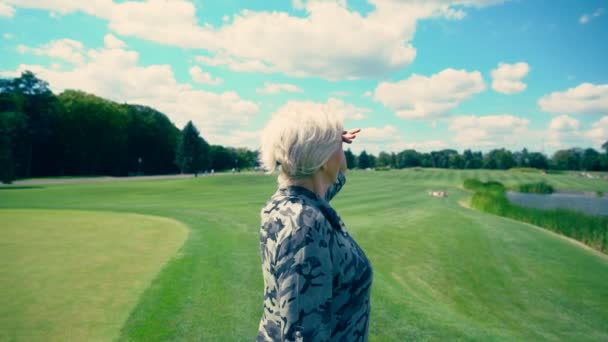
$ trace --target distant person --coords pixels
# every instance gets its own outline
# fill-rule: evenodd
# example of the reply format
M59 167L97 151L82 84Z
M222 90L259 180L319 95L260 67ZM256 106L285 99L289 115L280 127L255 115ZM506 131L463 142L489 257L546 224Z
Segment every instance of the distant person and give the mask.
M372 266L363 251L353 239L341 219L328 202L337 194L346 182L346 159L342 146L343 142L351 143L360 129L344 131L342 119L335 113L311 110L306 112L288 111L272 117L263 131L259 160L270 175L279 164L278 188L261 210L260 247L264 289L263 313L258 328L257 341L367 341L370 311L370 294L373 275Z

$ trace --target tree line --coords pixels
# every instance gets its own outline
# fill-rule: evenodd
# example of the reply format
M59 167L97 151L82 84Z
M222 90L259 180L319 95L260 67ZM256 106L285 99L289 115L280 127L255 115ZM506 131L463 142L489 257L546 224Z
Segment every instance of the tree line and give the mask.
M200 134L197 127L190 121L180 131L165 114L147 106L114 102L77 90L66 90L56 96L50 89L48 83L29 71L25 71L19 77L0 79L0 180L7 183L19 178L63 176L85 176L100 175L123 176L185 173L195 173L213 170L218 171L234 169L255 169L259 167L257 160L258 151L209 144ZM395 153L380 152L377 157L363 150L358 156L349 149L345 151L348 167L365 169L379 167L391 168L424 167L466 169L508 169L514 167L528 167L544 169L600 171L608 169L608 142L603 145L604 153L588 148L574 148L558 151L550 158L541 152L520 151L512 152L503 148L487 152L466 150L461 154L453 148L424 153L410 149Z
M395 153L380 152L377 157L363 150L358 157L348 150L345 154L349 168L359 168L363 169L380 167L393 168L423 167L461 169L493 169L504 170L512 168L533 168L547 170L608 171L608 141L602 145L604 151L600 152L592 148L574 148L559 150L549 157L540 152L532 152L525 148L520 151L513 152L502 148L492 150L486 153L479 151L464 150L462 154L453 149L446 149L424 153L410 149Z
M190 121L181 131L164 114L150 107L134 104L121 104L77 90L67 90L58 95L53 94L47 82L38 78L31 71L25 71L18 78L0 79L0 180L7 183L19 178L63 176L85 176L102 175L119 176L190 173L213 169L219 171L228 169L254 167L257 153L243 148L235 148L209 144Z

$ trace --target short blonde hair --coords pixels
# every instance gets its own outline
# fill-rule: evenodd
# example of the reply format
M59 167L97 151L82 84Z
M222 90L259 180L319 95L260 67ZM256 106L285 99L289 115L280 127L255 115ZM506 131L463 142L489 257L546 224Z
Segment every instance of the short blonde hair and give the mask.
M326 105L308 103L304 105L300 103L288 103L273 115L262 132L260 152L258 158L261 166L268 174L272 174L279 163L280 173L277 179L279 186L284 186L289 181L296 181L313 176L316 171L329 160L333 153L339 148L339 144L342 140L343 124L343 115L336 112Z

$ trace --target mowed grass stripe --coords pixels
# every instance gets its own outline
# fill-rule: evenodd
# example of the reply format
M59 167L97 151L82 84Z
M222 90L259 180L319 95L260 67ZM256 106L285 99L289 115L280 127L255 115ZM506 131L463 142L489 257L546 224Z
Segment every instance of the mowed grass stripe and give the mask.
M486 341L491 340L604 340L608 338L608 298L606 287L608 267L603 259L573 244L556 241L546 233L522 224L461 207L457 201L469 198L469 193L461 189L461 177L438 174L456 171L465 178L474 174L497 179L510 179L511 175L503 171L467 170L463 171L441 170L371 172L349 170L347 184L331 203L370 259L374 268L370 341L446 340ZM32 207L79 208L94 210L130 211L178 219L192 229L179 257L171 260L145 291L121 330L121 341L169 340L213 340L242 341L254 339L262 312L263 292L259 251L259 210L276 188L276 179L271 176L238 174L165 182L117 182L100 185L86 184L0 191L0 207L28 206ZM582 189L596 189L597 183L592 180L573 178L572 185ZM431 198L425 191L444 187L451 193L448 198ZM552 181L557 175L547 175Z
M2 209L0 213L0 272L2 276L0 298L3 304L0 308L0 340L33 341L74 341L111 340L117 338L121 327L144 290L165 264L177 251L186 239L188 231L185 225L166 218L129 214L60 210L34 210Z

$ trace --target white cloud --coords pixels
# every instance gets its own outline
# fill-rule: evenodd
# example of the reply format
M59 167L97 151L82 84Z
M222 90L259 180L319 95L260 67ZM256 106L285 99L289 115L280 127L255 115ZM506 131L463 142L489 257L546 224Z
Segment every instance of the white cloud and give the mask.
M261 130L253 131L249 131L238 129L230 130L229 134L209 134L204 138L209 141L213 144L218 144L218 142L222 142L221 145L226 146L238 148L242 147L247 148L251 150L258 150L260 147L261 134Z
M552 119L549 124L545 136L545 143L548 148L555 150L566 148L570 148L574 146L581 146L585 143L581 142L583 135L580 129L580 122L576 119L566 115L561 115Z
M601 148L602 144L608 141L608 116L604 116L596 122L593 123L590 130L584 133L584 136L592 141L596 148Z
M563 115L556 117L551 120L548 128L552 131L567 131L578 130L580 127L580 123L577 119L570 117L566 115Z
M197 66L194 66L189 69L189 72L192 78L195 82L200 83L211 85L218 85L222 83L223 81L221 78L217 77L215 78L208 73L209 72L204 72L201 68Z
M5 33L1 36L3 36L3 38L8 40L13 38L13 34L9 33Z
M363 94L364 97L371 97L373 95L372 91L365 91Z
M113 49L122 49L126 47L126 43L125 43L114 36L110 34L106 34L104 38L104 43L106 47Z
M382 127L357 127L361 128L361 132L357 136L357 137L352 144L347 144L343 145L343 149L350 149L353 153L358 154L364 150L368 153L373 154L377 156L381 151L390 152L390 146L401 142L398 129L392 125L386 125Z
M227 66L230 70L238 72L261 72L266 73L277 72L279 70L261 61L257 60L243 60L243 59L230 56L224 53L219 53L213 57L203 56L196 56L195 59L199 62L211 66Z
M365 142L378 143L389 142L393 142L399 139L399 130L395 126L391 125L386 125L383 127L368 127L362 128L361 135L357 137L357 140L362 143Z
M441 140L430 140L426 141L405 142L401 141L396 143L388 144L388 150L397 153L407 149L413 149L419 152L428 152L441 150L451 147L447 143Z
M333 91L329 94L332 96L341 97L346 97L350 95L350 93L345 91Z
M523 62L513 64L499 63L498 67L490 72L493 80L492 87L495 91L506 94L512 94L520 92L526 89L526 84L520 80L527 75L530 69L528 64Z
M305 16L291 16L285 12L257 12L244 10L217 28L207 23L199 24L194 4L184 0L151 0L144 2L129 1L117 3L107 0L80 1L72 0L8 0L16 6L38 8L65 13L81 11L108 21L111 30L121 35L132 36L159 43L188 48L205 49L211 54L203 59L214 65L222 65L236 71L279 72L294 76L314 76L332 80L376 77L405 67L415 59L416 51L411 43L418 20L439 17L460 20L464 15L463 6L484 6L503 2L492 0L436 0L426 1L370 0L375 10L364 16L348 7L345 1L328 1L324 0L294 1L292 5L305 11Z
M591 20L602 15L604 11L604 9L602 8L598 8L593 12L589 14L583 14L579 19L579 23L584 25L585 24L589 23Z
M296 9L297 9L301 10L305 8L303 0L292 0L292 6Z
M32 48L21 44L17 46L17 51L22 54L28 53L32 53L36 55L42 55L63 60L73 64L82 64L84 60L84 48L81 42L70 39L59 39L43 45L37 48Z
M365 114L370 112L371 110L367 108L359 107L346 103L340 99L333 98L329 98L326 103L321 103L310 101L288 101L287 103L277 110L277 112L284 110L294 110L302 112L306 112L308 110L315 111L322 110L342 116L346 120L361 120L365 118Z
M13 17L15 12L15 9L9 5L3 2L0 2L0 17Z
M382 127L363 127L352 145L344 145L344 148L350 148L352 152L358 154L364 150L377 156L382 151L390 153L391 152L397 153L406 149L415 149L422 152L443 149L449 147L446 143L440 140L416 141L405 140L398 128L392 125L386 125Z
M257 93L268 94L276 94L282 91L287 92L302 92L302 89L297 86L292 84L282 83L275 83L265 82L263 88L260 88L256 90Z
M204 136L212 135L219 140L209 140L214 144L223 144L230 139L231 131L242 130L250 124L250 119L260 111L257 104L243 99L234 91L216 93L194 89L188 84L178 83L170 65L157 65L141 66L138 61L139 55L133 50L106 47L98 49L88 49L83 55L83 62L69 70L59 70L38 65L20 65L16 71L5 71L0 73L4 75L19 73L25 70L31 70L41 78L49 82L53 91L57 93L67 89L78 89L119 102L124 102L148 105L166 114L178 128L182 128L188 120L192 120ZM106 43L114 41L111 39L106 39ZM117 45L110 43L111 47ZM73 45L82 46L78 43Z
M574 88L571 88L563 92L554 92L539 99L538 103L541 110L551 113L593 114L608 114L608 84L600 85L596 85L589 83L584 83Z
M425 119L441 117L446 115L448 111L458 106L461 102L486 89L484 80L478 71L468 72L464 70L446 69L430 77L414 74L406 79L396 82L381 82L374 91L374 99L395 112L397 116L406 119Z
M527 133L530 120L511 115L498 115L476 116L472 115L470 116L458 116L451 119L448 129L456 133L452 140L460 147L476 149L481 148L511 147L519 145L519 139Z

